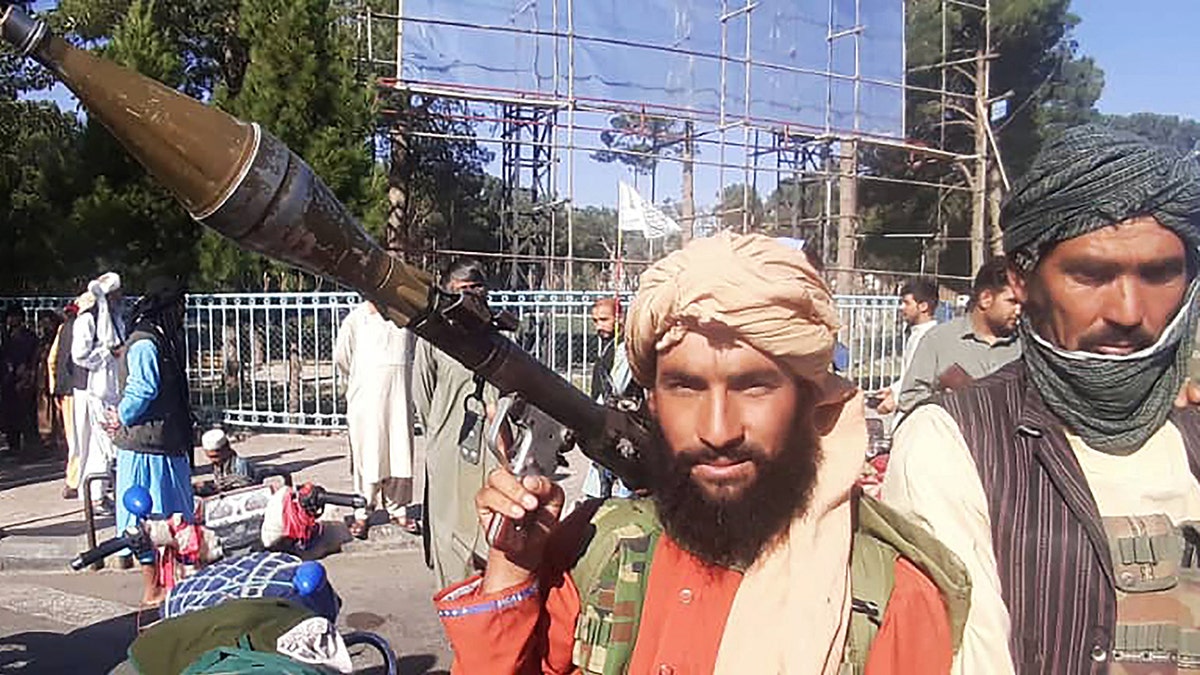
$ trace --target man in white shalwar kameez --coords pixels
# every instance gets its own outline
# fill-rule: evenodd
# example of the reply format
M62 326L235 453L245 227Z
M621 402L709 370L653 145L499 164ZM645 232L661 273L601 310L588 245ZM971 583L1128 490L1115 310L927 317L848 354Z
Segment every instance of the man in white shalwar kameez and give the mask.
M356 510L351 532L361 538L366 536L370 515L377 509L384 509L393 523L412 531L415 524L407 518L407 508L412 499L413 481L413 420L411 380L415 335L385 319L371 303L365 302L353 309L342 323L336 342L334 360L338 369L347 379L347 412L355 491L368 500L368 508Z
M107 474L109 462L116 458L109 434L104 429L105 409L116 406L121 399L122 361L118 354L125 330L122 312L121 280L116 273L108 272L89 283L88 292L79 299L80 311L72 327L71 358L75 366L86 374L86 396L76 398L75 423L80 456L81 476L79 497L97 502L102 499L102 486L93 483L92 495L88 495L82 487L89 476Z

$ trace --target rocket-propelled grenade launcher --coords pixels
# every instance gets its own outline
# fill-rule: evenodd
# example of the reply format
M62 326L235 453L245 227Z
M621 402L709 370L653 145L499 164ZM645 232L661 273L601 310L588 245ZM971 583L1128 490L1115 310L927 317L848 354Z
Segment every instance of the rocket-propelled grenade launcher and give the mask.
M505 322L476 295L447 293L436 288L428 274L393 257L378 246L301 158L257 124L244 122L140 74L76 48L51 33L44 23L15 6L9 6L0 18L0 36L20 52L46 66L160 183L169 189L195 219L246 248L355 288L396 325L407 327L504 392L515 392L573 431L584 454L612 470L632 487L646 485L638 453L649 436L638 415L600 405L499 333Z

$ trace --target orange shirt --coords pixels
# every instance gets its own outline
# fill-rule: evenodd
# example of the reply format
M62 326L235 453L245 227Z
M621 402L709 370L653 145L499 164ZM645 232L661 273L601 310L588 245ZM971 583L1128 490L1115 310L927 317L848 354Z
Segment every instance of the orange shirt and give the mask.
M511 673L551 675L569 675L580 671L572 662L574 630L580 610L579 592L568 574L563 573L492 594L478 593L479 576L448 588L434 599L455 654L453 672L468 675ZM664 536L659 539L651 567L642 619L629 670L630 675L678 675L712 673L728 612L742 575L732 570L712 572ZM866 664L865 675L935 675L949 673L952 657L949 621L937 587L921 572L903 557L896 562L894 589Z

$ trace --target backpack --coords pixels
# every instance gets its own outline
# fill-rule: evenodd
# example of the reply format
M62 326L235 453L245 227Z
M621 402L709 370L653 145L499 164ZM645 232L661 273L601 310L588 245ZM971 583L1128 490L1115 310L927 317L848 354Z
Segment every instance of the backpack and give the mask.
M258 649L272 655L278 639L302 621L315 615L310 609L275 598L231 599L212 607L187 613L158 623L141 633L128 649L131 665L141 674L181 673L200 661L206 654L219 649ZM294 671L300 673L321 671Z
M273 652L256 651L249 648L248 640L239 640L238 647L217 647L203 654L179 675L234 675L251 674L274 675L323 675L327 672L316 666L304 664Z
M625 675L636 642L651 562L662 527L651 499L610 499L601 504L591 519L593 534L569 573L580 592L581 608L574 635L573 662L587 675ZM881 624L894 584L894 565L902 555L924 572L941 590L949 614L953 649L959 648L969 606L970 584L965 569L953 554L929 534L886 505L868 496L858 495L851 561L851 620L839 675L862 675L870 649Z

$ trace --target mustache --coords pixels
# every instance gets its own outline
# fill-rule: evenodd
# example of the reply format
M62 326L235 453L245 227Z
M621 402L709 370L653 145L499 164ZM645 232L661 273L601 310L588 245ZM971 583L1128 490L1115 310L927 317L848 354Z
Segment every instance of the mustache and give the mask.
M758 443L744 442L735 446L720 448L705 447L690 449L679 452L675 455L675 463L679 466L689 468L701 464L708 464L722 459L737 462L749 461L761 464L769 459L765 451Z
M1136 351L1153 345L1157 338L1140 326L1129 328L1123 328L1107 326L1086 334L1080 337L1078 347L1079 351L1096 351L1100 346L1129 345Z

